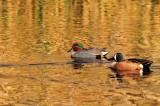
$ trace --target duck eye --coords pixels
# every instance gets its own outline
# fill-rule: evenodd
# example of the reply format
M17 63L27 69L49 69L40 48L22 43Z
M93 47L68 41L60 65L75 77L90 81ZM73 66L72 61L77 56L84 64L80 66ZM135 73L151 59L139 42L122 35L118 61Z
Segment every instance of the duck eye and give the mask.
M79 46L79 44L74 45L77 46Z

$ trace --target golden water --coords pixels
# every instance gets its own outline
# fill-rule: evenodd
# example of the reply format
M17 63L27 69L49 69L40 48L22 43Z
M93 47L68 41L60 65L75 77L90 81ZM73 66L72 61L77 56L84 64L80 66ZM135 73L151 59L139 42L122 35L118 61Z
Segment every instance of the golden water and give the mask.
M160 106L160 57L159 53L160 49L160 0L0 0L0 69L0 106L80 106L156 106ZM110 76L115 74L108 68L109 63L103 64L96 63L86 64L80 69L73 69L72 64L66 64L71 62L70 53L66 53L74 42L81 42L86 47L93 46L102 48L107 47L109 51L109 57L118 52L122 52L125 56L125 58L132 58L132 57L148 59L154 61L151 68L153 72L148 76L138 78L128 77L124 78L122 82L119 82ZM1 66L3 65L11 65L9 66Z

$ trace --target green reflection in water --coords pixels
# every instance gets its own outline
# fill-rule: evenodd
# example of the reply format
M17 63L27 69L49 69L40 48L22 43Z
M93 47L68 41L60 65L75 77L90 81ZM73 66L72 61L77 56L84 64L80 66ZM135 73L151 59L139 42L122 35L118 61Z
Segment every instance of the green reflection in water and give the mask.
M152 4L160 4L160 0L151 0Z
M2 40L6 41L7 40L9 39L9 35L5 33L7 33L7 30L9 27L8 23L9 25L8 12L7 0L2 0L2 8L1 6L2 12L1 10L2 14L1 12L2 16L1 19L2 17L2 31L3 35ZM9 42L4 42L7 43Z
M73 5L73 17L74 17L73 21L74 27L78 30L73 32L77 33L82 31L81 30L83 29L83 11L84 13L83 6L83 0L77 0L79 1L75 1L75 3Z
M36 45L33 50L37 52L43 53L47 53L51 51L52 42L51 44L50 42L39 39L38 39L36 43Z
M156 21L157 21L157 19L156 16L158 16L160 14L157 12L157 7L159 7L158 4L160 4L160 1L159 0L152 0L152 5L151 5L151 9L150 9L150 20L151 21L150 24L151 24L151 30L152 32L157 32L156 29L157 27L154 26L158 23ZM159 29L158 30L159 30ZM158 32L159 32L159 31Z
M8 13L7 0L2 0L2 19L3 27L4 29L8 28Z
M45 24L43 19L44 17L44 11L43 11L45 7L45 1L41 0L35 0L33 3L33 9L32 7L33 14L32 12L33 20L32 18L34 26L36 31L35 32L34 37L35 35L36 42L33 46L32 44L33 48L31 49L35 52L42 53L46 54L51 50L50 47L52 44L48 41L43 39L44 36L51 36L46 32L48 32L47 30L47 26Z
M44 5L43 0L35 0L34 8L32 9L34 9L33 12L34 10L33 16L34 14L34 18L35 20L33 21L36 21L38 25L42 25L43 23L43 3Z
M17 22L18 30L22 30L20 31L23 32L25 28L23 28L27 25L25 25L26 21L24 17L26 14L25 15L26 9L26 1L22 1L24 0L20 1L19 6L18 4L18 9L17 18L18 18Z
M42 1L40 0L36 0L32 2L33 4L32 8L32 12L33 20L32 18L33 24L35 26L32 26L36 28L34 29L38 31L35 32L37 33L35 37L38 39L39 39L39 37L43 35L45 30L43 27L43 23L44 25L43 20L43 7L44 7L43 3L44 5L43 0Z
M66 28L65 28L68 35L72 34L71 33L71 29L72 25L71 27L72 22L71 11L72 13L72 8L73 8L72 4L74 4L73 1L75 0L67 0L69 1L65 1L65 10L66 24Z
M143 14L145 11L143 6L140 5L142 4L141 1L137 1L138 3L137 2L138 6L138 10L136 15L137 15L136 19L135 20L134 26L136 27L134 27L133 40L135 45L139 44L144 45L144 44L143 31L142 33L144 26L145 28L144 24L143 19L144 21L144 15Z

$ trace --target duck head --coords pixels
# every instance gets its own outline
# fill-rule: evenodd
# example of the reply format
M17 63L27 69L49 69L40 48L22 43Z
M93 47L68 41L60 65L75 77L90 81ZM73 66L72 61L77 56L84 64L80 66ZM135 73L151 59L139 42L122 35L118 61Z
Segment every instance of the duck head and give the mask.
M112 58L106 59L110 61L111 60L115 60L113 61L119 62L123 60L123 58L124 58L122 53L116 53Z
M84 48L82 44L80 43L75 43L71 46L73 47L67 52L74 51L75 52L84 50Z

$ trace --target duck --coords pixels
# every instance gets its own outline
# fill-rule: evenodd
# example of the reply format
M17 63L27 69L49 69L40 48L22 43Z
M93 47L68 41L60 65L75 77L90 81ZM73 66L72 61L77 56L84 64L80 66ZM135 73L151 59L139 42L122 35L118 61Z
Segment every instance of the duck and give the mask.
M82 44L80 43L74 43L71 48L71 49L67 51L70 52L72 51L71 58L76 59L99 59L106 58L106 56L108 53L107 49L105 48L94 48L92 47L88 48L84 48Z
M135 75L141 75L139 76L147 75L151 73L150 67L153 62L153 61L142 59L133 58L129 59L124 59L124 57L122 53L116 53L112 58L106 59L110 61L113 60L115 61L111 63L111 67L110 68L116 73L118 73L116 74L122 76L126 75L128 76Z

